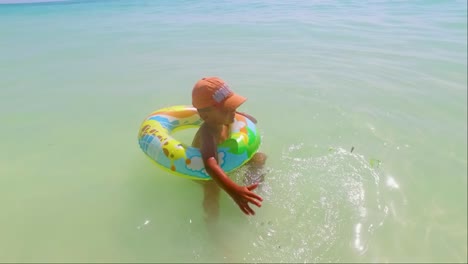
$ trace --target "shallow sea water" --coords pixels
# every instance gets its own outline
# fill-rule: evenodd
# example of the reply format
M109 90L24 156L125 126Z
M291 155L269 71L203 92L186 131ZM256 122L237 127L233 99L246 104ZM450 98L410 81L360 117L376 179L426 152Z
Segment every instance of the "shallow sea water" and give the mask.
M0 262L467 262L467 1L263 1L73 1L0 5L0 207ZM209 236L203 220L202 193L198 185L162 171L144 156L137 143L138 128L145 116L153 110L172 105L189 104L191 88L199 78L213 75L223 77L234 90L249 99L240 109L256 117L263 142L261 150L268 154L267 175L258 192L265 200L255 217L244 217L227 195L221 196L221 214L216 237ZM182 141L190 142L195 129L176 134ZM231 176L240 183L244 174L242 169Z

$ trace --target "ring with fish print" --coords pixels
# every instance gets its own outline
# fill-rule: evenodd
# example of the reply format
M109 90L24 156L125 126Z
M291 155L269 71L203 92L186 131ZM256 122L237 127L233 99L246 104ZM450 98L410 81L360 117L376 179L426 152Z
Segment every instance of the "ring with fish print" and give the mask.
M195 127L200 127L203 121L198 114L196 108L189 106L179 105L181 106L173 106L154 111L149 115L145 119L141 125L138 136L139 145L143 152L152 160L175 175L197 180L210 180L211 178L206 171L203 162L200 149L185 144L174 138L172 134L177 131ZM219 145L217 149L218 153L218 162L224 171L230 172L238 168L248 161L257 151L261 144L260 136L255 124L249 119L242 115L236 113L233 123L230 126L230 137Z

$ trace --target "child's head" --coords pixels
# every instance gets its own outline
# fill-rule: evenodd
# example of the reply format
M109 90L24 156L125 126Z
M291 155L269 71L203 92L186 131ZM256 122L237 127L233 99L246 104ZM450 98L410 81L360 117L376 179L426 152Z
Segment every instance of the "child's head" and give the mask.
M207 77L198 81L193 88L192 93L192 103L194 107L198 109L201 117L207 122L226 123L226 122L231 123L234 117L234 113L239 106L247 100L246 98L234 93L224 81L217 77Z

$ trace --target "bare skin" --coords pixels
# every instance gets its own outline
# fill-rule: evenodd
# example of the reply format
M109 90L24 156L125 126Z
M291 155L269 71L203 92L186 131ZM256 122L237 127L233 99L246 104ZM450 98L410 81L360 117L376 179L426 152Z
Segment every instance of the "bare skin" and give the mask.
M236 203L244 214L249 215L254 215L255 211L251 208L250 204L261 207L262 198L252 191L258 187L259 182L256 181L245 186L240 186L230 179L218 164L217 145L226 140L229 136L229 126L233 121L236 111L210 107L210 109L199 110L200 115L204 121L194 138L192 146L200 148L206 171L210 175L213 180L201 182L203 186L204 194L203 206L206 216L207 223L215 223L219 214L219 202L220 190L223 189ZM267 156L262 153L256 153L249 163L248 161L249 169L247 176L258 178L261 172ZM246 113L236 113L242 114L256 123L256 119Z

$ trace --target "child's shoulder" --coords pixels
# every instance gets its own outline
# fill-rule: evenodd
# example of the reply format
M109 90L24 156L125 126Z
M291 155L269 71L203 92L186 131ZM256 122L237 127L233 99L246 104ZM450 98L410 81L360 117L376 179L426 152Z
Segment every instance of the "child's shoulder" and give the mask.
M192 142L192 146L195 147L200 147L202 142L208 139L210 139L214 138L214 135L212 129L204 123L201 126L196 133Z

